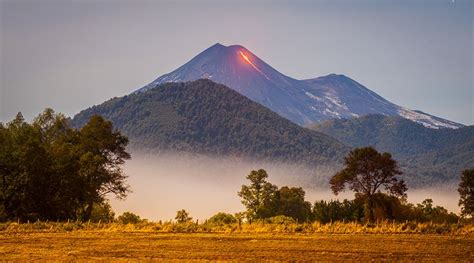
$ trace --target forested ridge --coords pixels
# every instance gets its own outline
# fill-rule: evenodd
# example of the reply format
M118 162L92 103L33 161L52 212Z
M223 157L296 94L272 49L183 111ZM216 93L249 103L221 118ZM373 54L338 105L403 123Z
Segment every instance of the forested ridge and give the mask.
M209 80L198 80L193 82L175 83L166 83L149 90L110 100L100 105L89 108L76 115L72 121L74 126L80 127L94 114L100 115L109 120L122 132L130 138L132 148L141 150L156 151L168 150L220 155L222 154L257 158L310 163L315 165L325 162L335 163L341 161L348 148L330 136L298 126L259 104L252 101L223 85L217 84Z
M381 151L390 152L399 162L406 175L408 181L414 185L425 185L429 183L455 183L462 170L474 166L474 126L467 126L456 129L431 129L400 117L377 115L370 115L357 118L326 121L312 126L309 128L330 135L349 146L356 147L371 145Z

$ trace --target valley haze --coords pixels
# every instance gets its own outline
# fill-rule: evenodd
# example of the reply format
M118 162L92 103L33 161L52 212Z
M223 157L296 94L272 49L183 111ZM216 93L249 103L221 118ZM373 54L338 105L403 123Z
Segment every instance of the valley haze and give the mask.
M249 171L262 168L267 170L269 174L269 181L279 186L303 187L306 193L306 200L312 203L318 200L332 200L353 199L353 192L347 191L336 196L330 191L328 181L328 173L326 168L316 169L302 165L296 165L289 163L268 162L225 157L185 154L172 152L156 154L132 153L134 158L125 164L125 172L130 176L128 181L133 191L125 200L110 199L116 214L131 211L151 220L167 220L174 219L177 210L186 209L194 219L199 219L200 223L218 212L236 213L244 211L245 207L241 203L237 193L242 185L248 183L245 177ZM440 205L454 212L460 212L457 203L456 186L450 185L440 185L433 187L420 187L410 188L408 192L408 202L420 203L427 198L432 198L435 205Z

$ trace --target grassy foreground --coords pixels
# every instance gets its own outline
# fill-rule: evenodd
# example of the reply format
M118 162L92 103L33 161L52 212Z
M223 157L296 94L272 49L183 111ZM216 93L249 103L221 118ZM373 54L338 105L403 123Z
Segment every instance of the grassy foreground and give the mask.
M474 262L474 229L472 225L444 225L407 223L399 224L385 222L374 226L366 226L353 223L316 224L243 224L240 228L236 225L213 227L190 222L186 224L164 223L117 224L119 223L97 224L76 222L66 223L51 223L38 222L29 224L5 223L0 225L0 261L61 260L104 260L108 261L127 260L178 260L259 261L263 260L330 261L348 260L353 261L385 260L455 262Z
M332 261L347 260L359 261L404 260L448 262L472 262L474 258L474 237L469 235L400 234L320 234L219 233L170 233L146 232L70 231L72 232L30 232L20 233L6 232L0 233L0 259L24 261L29 260L104 260L111 261L136 259L140 260L229 260L233 261L260 260Z

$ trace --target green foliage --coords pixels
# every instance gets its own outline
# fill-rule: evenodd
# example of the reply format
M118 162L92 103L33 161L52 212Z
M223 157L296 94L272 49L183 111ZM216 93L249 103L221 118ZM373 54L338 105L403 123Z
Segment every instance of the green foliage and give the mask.
M103 202L101 203L94 203L93 206L90 218L90 221L95 222L101 222L105 223L109 222L113 222L115 217L115 213L113 212L112 208L108 202Z
M374 197L374 205L373 210L374 218L378 221L388 220L392 221L403 222L409 221L437 223L457 223L460 218L453 213L449 213L445 208L439 206L434 207L432 199L427 199L421 203L416 205L407 203L405 199L400 199L394 196L381 193L377 193ZM359 195L353 200L345 200L341 202L337 200L328 202L324 201L316 201L313 207L313 212L314 220L324 224L325 223L340 221L349 222L360 222L364 221L365 213L364 208L366 201L364 195Z
M338 221L355 221L359 222L363 217L363 207L360 202L352 201L345 199L341 202L338 200L325 201L323 200L315 202L313 206L313 218L314 220L322 223L326 223Z
M459 206L461 206L461 211L463 216L467 216L474 217L474 168L463 171L461 177L461 181L459 185L458 191L460 195Z
M382 189L394 196L402 197L406 196L407 187L403 180L399 180L396 176L401 174L398 168L396 161L392 159L390 153L380 153L370 146L363 148L356 148L351 151L345 159L345 164L344 168L333 176L330 181L332 191L336 195L345 189L346 185L359 196L365 200L364 209L366 214L365 219L372 222L375 219L374 210L377 200L377 195Z
M117 220L119 223L126 224L137 224L142 222L143 220L137 215L131 212L125 212L117 218Z
M257 103L224 86L208 80L199 80L185 83L167 83L156 87L145 92L140 92L119 98L113 99L83 111L75 116L72 122L77 127L81 127L94 115L100 115L113 122L116 127L130 138L133 148L149 151L158 151L169 150L221 155L225 154L266 159L289 160L310 163L332 162L341 160L347 148L339 142L324 134L300 127Z
M250 181L250 185L242 185L240 193L238 191L238 196L242 198L242 203L247 209L247 215L249 220L267 218L274 215L275 195L277 190L276 186L266 181L268 177L267 173L264 169L260 169L257 171L253 170L248 174L246 178Z
M325 121L311 127L311 129L327 134L352 147L362 147L370 145L380 151L389 152L398 160L401 166L409 184L426 187L428 183L434 184L438 183L457 182L459 174L467 167L474 167L474 126L468 126L457 129L431 129L401 117L393 116L369 115L357 118Z
M114 131L111 123L98 116L93 116L81 130L72 129L63 115L54 113L52 109L47 109L30 124L26 122L20 114L13 120L5 125L0 125L0 211L6 219L35 220L56 220L77 219L90 220L94 204L102 203L106 194L113 194L119 197L125 197L128 191L125 182L126 178L120 167L130 156L125 150L128 140L118 132Z
M295 219L299 222L306 222L311 220L311 203L305 201L305 191L300 187L294 187L290 188L286 186L283 186L276 192L275 199L276 204L275 209L275 215L283 215Z
M211 225L221 226L226 225L237 223L238 220L237 220L235 216L222 212L220 212L218 213L207 220L207 223Z
M305 201L305 191L300 187L293 187L283 186L279 190L277 186L272 184L267 181L268 175L264 169L259 169L258 171L252 170L246 178L250 181L250 185L242 185L241 191L237 193L242 199L242 203L247 209L246 214L249 221L268 218L280 215L290 217L301 222L305 222L311 220L311 204Z
M423 222L430 222L441 223L445 222L452 223L456 223L459 219L459 217L453 213L449 213L444 207L438 206L433 206L433 199L425 199L421 204L417 204L414 210L415 218L413 219Z
M177 216L176 214L175 220L179 223L184 223L192 221L192 217L189 216L189 214L186 210L182 209L182 210L177 211Z
M286 225L295 224L297 223L296 220L291 217L282 215L277 215L279 216L270 217L268 221L273 224L279 224Z

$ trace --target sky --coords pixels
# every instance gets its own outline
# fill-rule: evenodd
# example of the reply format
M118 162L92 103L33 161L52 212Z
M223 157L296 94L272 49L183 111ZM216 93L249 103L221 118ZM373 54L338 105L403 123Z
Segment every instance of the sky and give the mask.
M374 0L290 1L119 1L106 0L84 1L0 0L0 122L11 120L20 110L29 121L47 106L70 117L82 110L114 97L126 95L180 66L205 49L217 42L226 45L239 44L244 46L283 74L299 79L313 78L333 73L347 75L394 103L468 125L474 124L474 94L473 0L415 0L393 1Z

